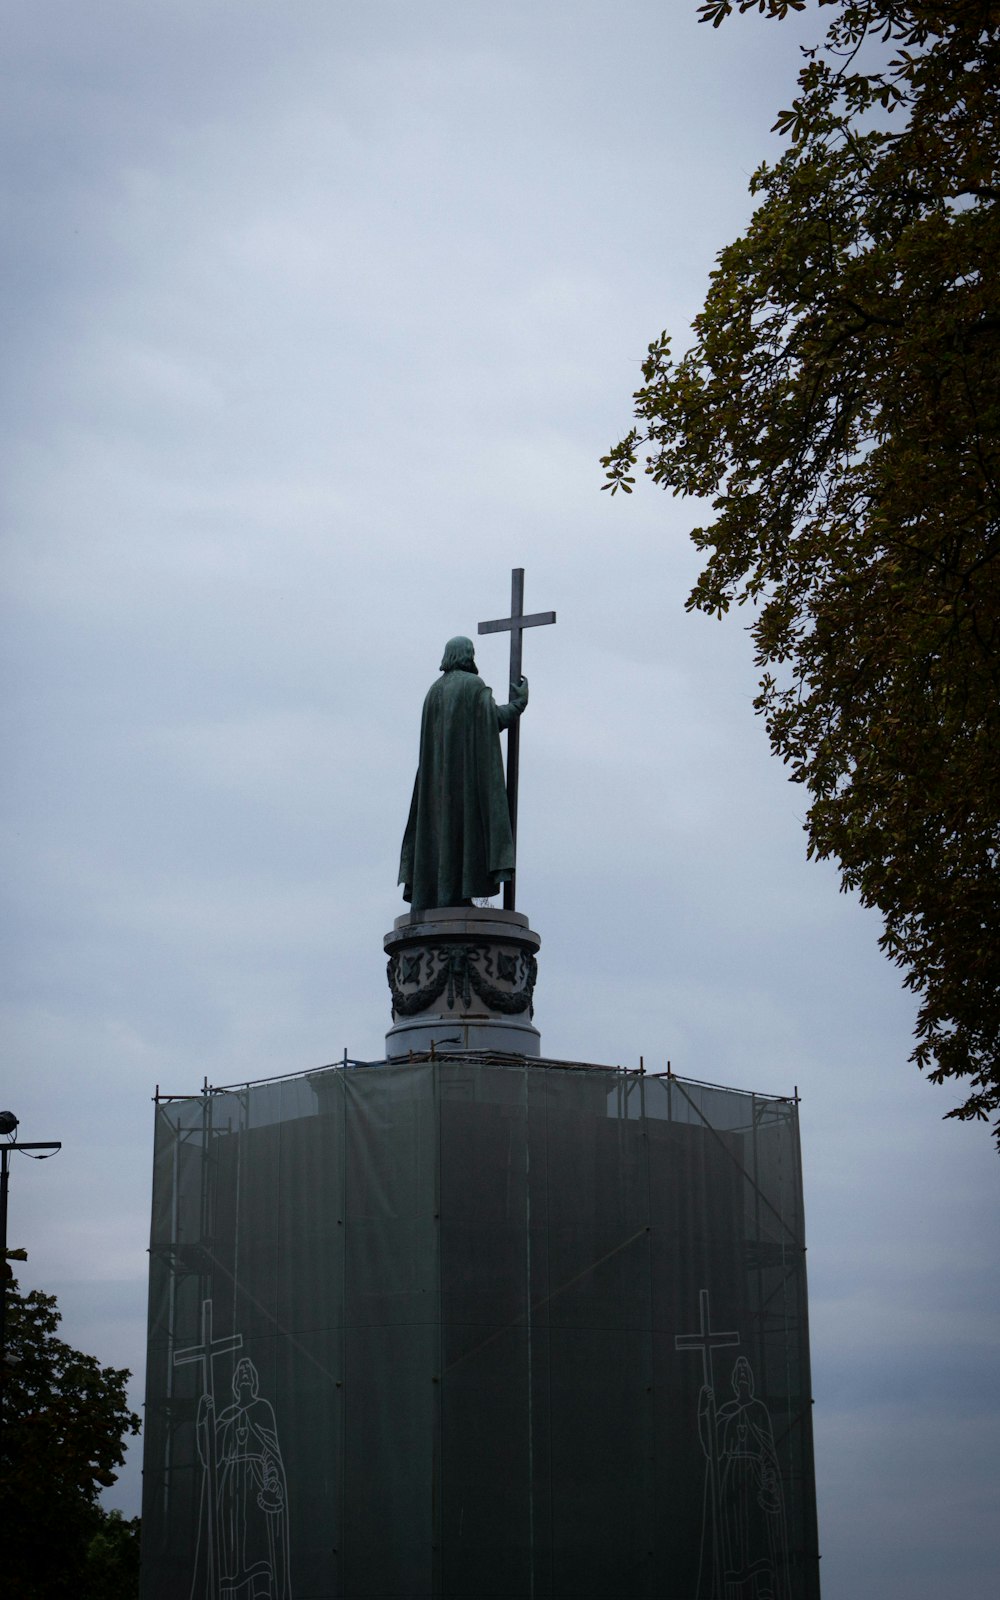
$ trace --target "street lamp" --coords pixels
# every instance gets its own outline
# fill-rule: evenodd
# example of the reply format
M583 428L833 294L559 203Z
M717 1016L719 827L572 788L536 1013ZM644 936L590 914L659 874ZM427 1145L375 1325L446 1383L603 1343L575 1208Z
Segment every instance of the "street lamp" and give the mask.
M17 1142L18 1119L10 1110L0 1111L0 1251L0 1331L0 1432L3 1424L3 1396L6 1373L6 1298L8 1277L12 1275L8 1266L7 1228L9 1168L10 1152L17 1151L25 1153L43 1151L53 1154L61 1149L61 1142ZM21 1252L16 1252L18 1259L25 1259ZM46 1159L40 1155L33 1159Z

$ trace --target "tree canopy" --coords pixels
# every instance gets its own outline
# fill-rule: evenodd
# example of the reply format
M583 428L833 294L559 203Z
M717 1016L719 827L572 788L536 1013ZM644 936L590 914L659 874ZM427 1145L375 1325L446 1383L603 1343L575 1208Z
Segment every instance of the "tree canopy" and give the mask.
M720 252L689 351L675 361L667 332L650 345L630 431L603 461L611 491L631 492L639 454L654 484L710 503L712 518L691 535L708 559L687 604L718 616L749 601L761 681L757 700L774 750L809 791L808 853L839 861L843 885L884 915L881 944L919 998L913 1059L936 1082L961 1079L966 1098L947 1115L985 1120L1000 1108L1000 449L1000 8L994 0L817 0L833 12L823 44L805 52L794 103L776 117L783 153L751 178L756 207L745 233ZM806 0L735 0L778 21ZM719 27L734 10L733 0L705 0L700 19Z
M77 1600L102 1600L137 1592L137 1522L105 1514L99 1504L99 1492L113 1483L124 1460L124 1437L140 1432L140 1418L128 1408L126 1389L129 1370L102 1367L94 1357L78 1352L56 1336L60 1317L55 1298L36 1290L21 1296L15 1283L7 1283L6 1371L3 1376L3 1431L0 1452L0 1524L10 1532L4 1567L4 1593L17 1600L64 1596Z

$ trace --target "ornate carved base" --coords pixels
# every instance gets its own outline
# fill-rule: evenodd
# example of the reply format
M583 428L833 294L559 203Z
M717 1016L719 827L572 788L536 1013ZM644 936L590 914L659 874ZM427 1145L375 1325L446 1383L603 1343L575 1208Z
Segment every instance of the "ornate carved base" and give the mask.
M448 907L408 914L396 919L393 931L385 936L393 1024L386 1036L386 1054L390 1059L444 1045L454 1048L495 1050L525 1056L540 1055L540 1034L532 1023L537 951L541 942L521 913L490 908Z

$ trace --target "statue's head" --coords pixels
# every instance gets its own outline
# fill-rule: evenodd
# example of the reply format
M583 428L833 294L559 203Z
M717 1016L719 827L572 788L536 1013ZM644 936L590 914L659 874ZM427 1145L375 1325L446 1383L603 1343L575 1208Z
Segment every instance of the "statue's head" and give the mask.
M479 674L474 657L474 648L472 640L464 636L457 636L449 640L445 648L440 670L446 672L457 670Z
M242 1357L236 1366L233 1379L233 1391L236 1398L241 1404L248 1404L250 1399L256 1399L259 1386L257 1370L252 1360L248 1357ZM248 1391L245 1397L243 1390Z
M746 1357L740 1356L734 1365L731 1378L732 1387L735 1395L744 1404L754 1396L755 1386L752 1369Z

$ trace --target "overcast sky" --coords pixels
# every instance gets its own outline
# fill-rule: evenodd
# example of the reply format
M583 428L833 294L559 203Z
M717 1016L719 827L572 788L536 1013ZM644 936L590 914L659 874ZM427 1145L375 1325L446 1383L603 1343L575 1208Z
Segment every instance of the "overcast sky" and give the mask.
M999 1556L997 1160L983 1128L940 1121L957 1096L927 1084L907 1061L915 1004L876 947L880 924L805 857L804 794L788 783L750 709L756 683L742 614L721 624L683 610L698 565L685 535L699 513L641 483L631 501L602 494L599 458L627 427L645 345L666 326L682 346L715 254L746 222L750 171L776 147L767 129L791 96L799 46L824 20L698 27L695 0L514 0L6 0L1 23L4 220L2 371L4 988L0 1099L21 1117L21 1138L64 1141L51 1163L13 1165L9 1238L31 1252L21 1282L59 1294L69 1340L142 1379L153 1094L312 1068L340 1056L380 1057L389 1020L382 937L403 907L394 883L416 756L420 706L448 637L508 611L511 566L526 567L526 609L557 609L558 624L525 637L531 703L522 726L519 903L542 937L536 1017L546 1055L663 1068L731 1086L802 1095L820 1532L825 1600L993 1600ZM483 677L504 693L507 639L494 635L478 649ZM138 1453L108 1501L138 1511Z

